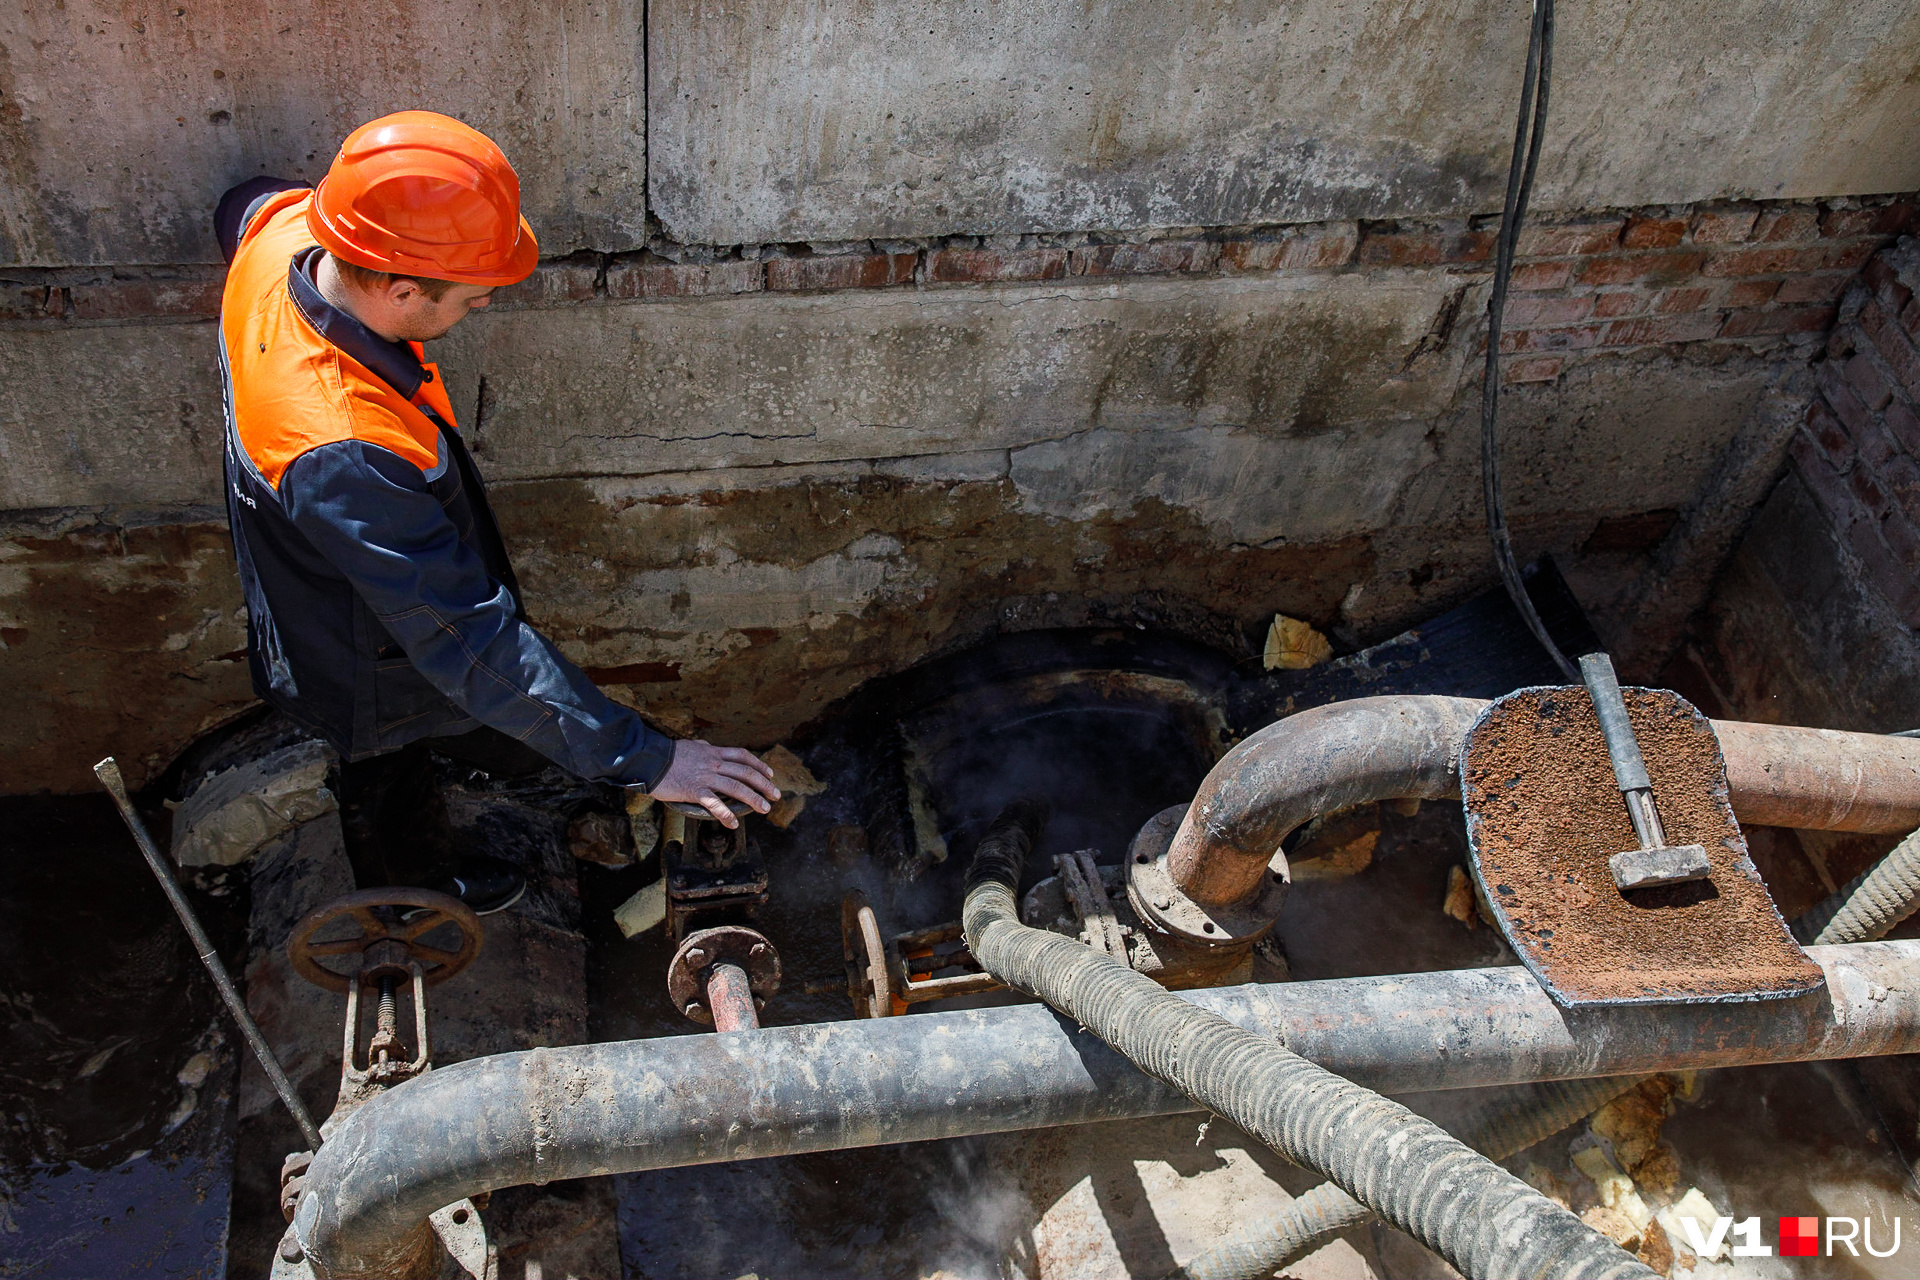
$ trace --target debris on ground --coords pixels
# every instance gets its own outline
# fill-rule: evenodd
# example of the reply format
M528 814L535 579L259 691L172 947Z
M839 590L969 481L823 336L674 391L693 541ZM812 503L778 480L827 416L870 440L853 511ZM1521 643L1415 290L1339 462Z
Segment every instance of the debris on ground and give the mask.
M1592 1182L1598 1194L1599 1204L1582 1217L1594 1214L1597 1208L1607 1210L1626 1220L1636 1232L1653 1219L1653 1213L1635 1187L1633 1181L1598 1144L1572 1152L1571 1157L1574 1166Z
M1471 880L1463 866L1456 864L1449 868L1442 913L1458 921L1470 930L1476 928L1480 922L1478 908Z
M1276 613L1270 626L1265 645L1263 660L1266 670L1305 670L1326 661L1332 656L1332 647L1327 638L1306 622Z
M1630 1177L1614 1163L1603 1148L1596 1144L1572 1153L1573 1164L1594 1183L1601 1202L1586 1209L1580 1216L1582 1221L1636 1256L1646 1266L1664 1276L1672 1273L1676 1254L1667 1232L1639 1193Z
M949 852L936 807L931 797L932 790L929 755L925 747L915 739L903 735L901 760L908 812L911 820L911 851L903 851L905 859L899 870L900 877L909 881L915 880L933 867L945 862Z
M1531 1160L1520 1172L1521 1178L1545 1197L1564 1208L1571 1209L1571 1187L1549 1169Z
M645 861L660 844L660 821L658 807L651 796L638 791L629 793L625 807L636 861Z
M1700 1256L1709 1261L1717 1261L1728 1253L1728 1244L1723 1231L1718 1239L1714 1239L1714 1228L1722 1215L1698 1187L1692 1187L1675 1203L1660 1211L1657 1217L1677 1245L1692 1253L1697 1245L1707 1250Z
M293 828L337 809L335 797L326 785L328 773L336 761L331 749L319 741L303 741L207 778L177 807L172 828L173 861L183 868L239 865L249 860L257 849Z
M767 816L768 821L784 831L804 809L808 798L824 791L826 786L817 779L798 756L784 745L776 745L761 757L772 768L774 782L781 794L781 799L773 804Z
M591 810L575 816L568 826L568 850L576 860L617 868L631 865L635 860L634 844L627 815Z
M1672 1109L1672 1100L1679 1086L1674 1076L1656 1075L1601 1107L1588 1122L1592 1131L1608 1142L1619 1165L1638 1184L1662 1200L1671 1196L1679 1183L1679 1171L1672 1148L1662 1140L1661 1128Z
M1370 866L1381 835L1381 824L1377 805L1367 804L1352 810L1315 819L1305 830L1300 842L1289 856L1290 879L1295 883L1341 879L1357 874Z
M665 880L657 880L640 889L614 910L613 919L623 935L630 940L664 922L666 914Z

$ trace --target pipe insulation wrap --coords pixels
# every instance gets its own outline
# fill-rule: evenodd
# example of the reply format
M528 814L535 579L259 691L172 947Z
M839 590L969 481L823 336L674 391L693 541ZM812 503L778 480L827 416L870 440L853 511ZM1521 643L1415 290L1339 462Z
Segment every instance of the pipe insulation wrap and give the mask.
M1151 979L1073 940L1019 923L1015 893L1039 814L1032 806L1015 805L998 819L975 853L963 915L966 937L974 957L993 975L1072 1016L1150 1075L1167 1082L1297 1164L1318 1170L1376 1213L1406 1231L1469 1277L1647 1278L1656 1274L1565 1209L1407 1108L1310 1062L1273 1040L1253 1034L1168 992Z

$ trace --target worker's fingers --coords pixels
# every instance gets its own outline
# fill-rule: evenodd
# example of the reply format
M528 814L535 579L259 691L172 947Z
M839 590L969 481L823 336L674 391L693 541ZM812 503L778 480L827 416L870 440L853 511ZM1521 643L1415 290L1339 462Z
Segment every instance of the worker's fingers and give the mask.
M751 752L741 748L720 748L717 753L722 760L731 763L748 765L770 779L774 773L769 765Z
M706 785L722 796L732 797L746 804L756 812L764 814L770 809L769 798L757 791L753 782L717 773L706 779Z
M697 802L706 809L715 819L728 829L736 829L739 825L738 820L725 803L711 791L703 791L697 797Z
M714 766L716 776L728 777L744 783L771 801L780 799L780 792L769 776L746 764L732 761L723 761Z

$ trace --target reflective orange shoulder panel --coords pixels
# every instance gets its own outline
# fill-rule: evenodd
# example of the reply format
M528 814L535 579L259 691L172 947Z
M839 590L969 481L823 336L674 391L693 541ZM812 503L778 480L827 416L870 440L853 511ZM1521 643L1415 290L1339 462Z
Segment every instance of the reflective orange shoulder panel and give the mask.
M245 454L262 478L276 490L287 468L302 455L324 445L356 439L385 448L428 473L440 463L439 432L428 417L375 374L325 340L304 319L289 293L288 276L293 256L315 243L306 228L310 191L277 193L253 216L229 270L223 294L221 324L231 386L234 427ZM452 423L452 413L437 372L418 397Z

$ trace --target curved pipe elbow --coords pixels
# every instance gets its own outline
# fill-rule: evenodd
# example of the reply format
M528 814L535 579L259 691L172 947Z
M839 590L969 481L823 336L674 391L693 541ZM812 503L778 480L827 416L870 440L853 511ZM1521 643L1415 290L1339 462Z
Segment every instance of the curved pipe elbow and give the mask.
M1213 908L1237 903L1259 889L1270 862L1286 835L1313 817L1370 801L1404 798L1441 798L1459 794L1459 754L1469 728L1487 704L1482 700L1429 696L1359 698L1304 711L1267 727L1233 747L1206 776L1168 850L1168 869L1175 883L1194 900Z
M1308 710L1268 726L1230 750L1205 778L1168 851L1172 880L1189 896L1211 908L1242 902L1260 888L1269 864L1286 835L1315 816L1372 801L1451 798L1459 795L1459 757L1466 735L1487 703L1483 700L1428 696L1360 698ZM1727 766L1731 803L1741 823L1853 832L1904 833L1920 827L1920 740L1810 728L1714 721Z

